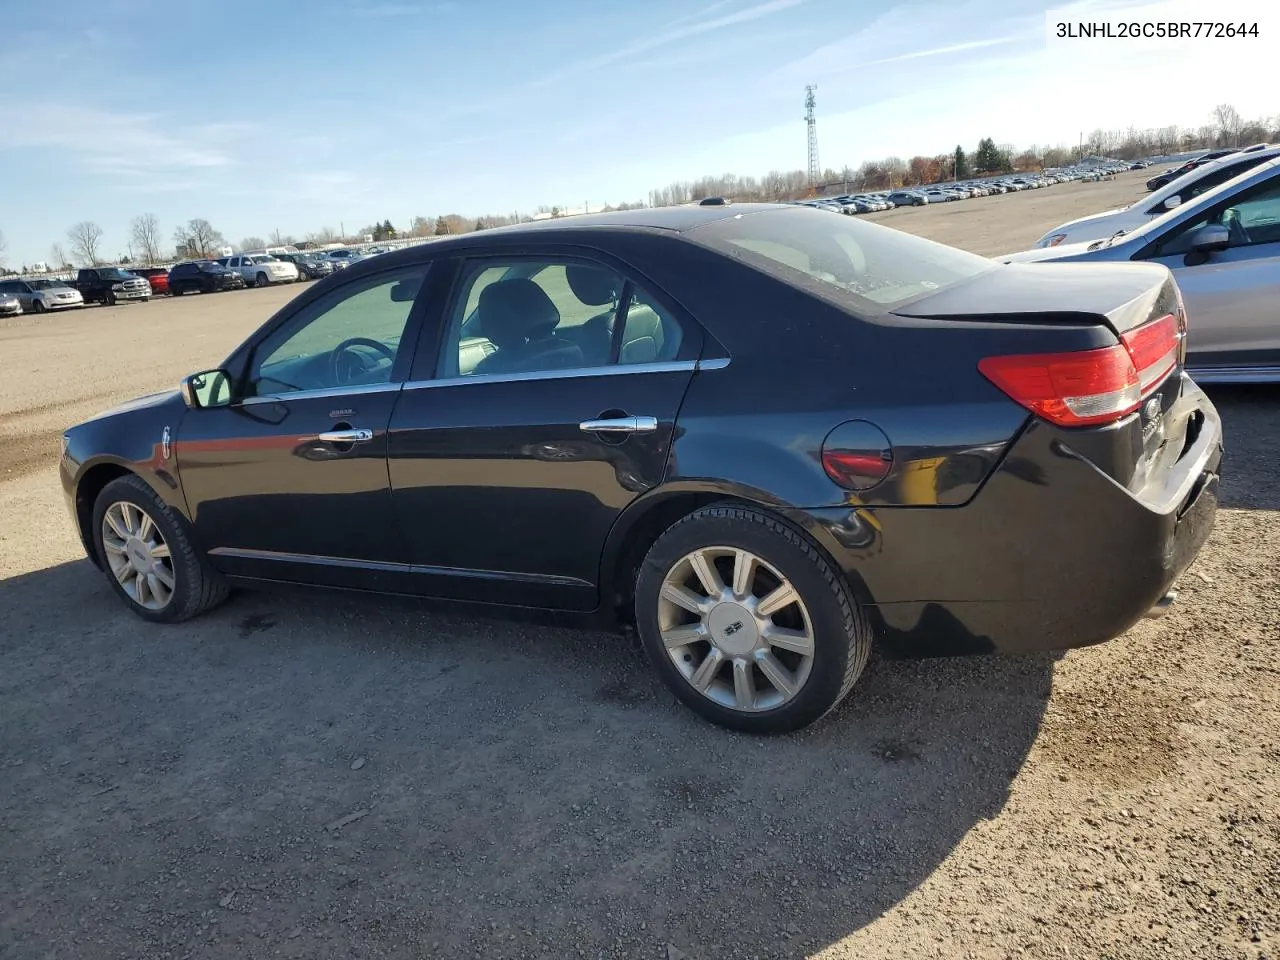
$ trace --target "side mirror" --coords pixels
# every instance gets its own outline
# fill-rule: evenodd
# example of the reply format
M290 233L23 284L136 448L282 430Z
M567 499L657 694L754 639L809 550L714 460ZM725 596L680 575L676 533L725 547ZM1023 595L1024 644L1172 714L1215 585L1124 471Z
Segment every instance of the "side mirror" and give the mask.
M1166 211L1174 209L1182 204L1182 198L1176 194L1167 198L1163 203L1163 207Z
M182 380L180 386L183 399L188 409L199 409L229 406L231 402L231 377L225 370L216 369L189 375Z
M1208 223L1195 230L1190 239L1190 248L1194 251L1206 253L1218 251L1225 249L1230 245L1231 237L1229 228L1225 225L1217 223Z

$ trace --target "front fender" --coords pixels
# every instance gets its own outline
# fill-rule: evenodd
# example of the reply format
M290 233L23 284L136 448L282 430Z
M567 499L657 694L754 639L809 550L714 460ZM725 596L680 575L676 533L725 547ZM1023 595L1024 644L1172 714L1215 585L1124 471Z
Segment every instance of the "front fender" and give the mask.
M87 553L93 558L93 538L87 522L99 491L113 479L126 473L137 475L146 482L167 506L185 516L186 506L178 473L174 447L186 408L177 392L142 398L92 420L77 425L66 431L59 469L64 495Z

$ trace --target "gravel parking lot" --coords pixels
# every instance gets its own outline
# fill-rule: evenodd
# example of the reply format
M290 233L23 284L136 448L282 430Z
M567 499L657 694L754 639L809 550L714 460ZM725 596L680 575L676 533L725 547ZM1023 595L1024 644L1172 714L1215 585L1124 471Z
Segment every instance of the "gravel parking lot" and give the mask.
M208 617L176 628L147 625L126 611L82 554L56 484L57 437L67 424L215 362L297 290L286 286L0 322L0 887L0 956L16 958L681 957L1280 958L1280 410L1277 389L1214 390L1229 438L1218 524L1171 613L1108 644L1055 657L875 662L835 717L799 736L759 740L707 726L673 701L626 642L608 635L442 615L411 603L321 593L243 594ZM879 214L868 218L990 255L1025 248L1054 223L1136 198L1143 175Z

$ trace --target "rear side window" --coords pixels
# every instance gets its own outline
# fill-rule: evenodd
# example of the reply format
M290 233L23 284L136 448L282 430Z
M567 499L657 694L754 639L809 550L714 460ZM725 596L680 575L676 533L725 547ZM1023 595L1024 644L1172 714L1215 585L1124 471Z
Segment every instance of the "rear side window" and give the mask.
M997 268L992 260L895 230L849 217L831 217L822 212L798 207L722 219L693 229L685 236L787 282L826 296L862 313L881 313Z

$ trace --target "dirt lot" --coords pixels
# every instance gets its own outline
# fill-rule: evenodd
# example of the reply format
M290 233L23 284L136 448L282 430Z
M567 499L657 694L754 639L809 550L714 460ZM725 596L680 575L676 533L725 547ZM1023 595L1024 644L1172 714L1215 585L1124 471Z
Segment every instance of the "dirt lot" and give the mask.
M0 788L0 956L7 958L689 957L1280 958L1280 483L1276 471L1280 394L1274 390L1214 391L1230 440L1218 525L1171 614L1106 645L1055 657L876 662L833 719L801 736L760 741L709 727L675 704L625 643L603 635L433 615L411 604L312 593L243 595L203 620L174 629L145 625L124 610L79 552L51 465L65 424L215 362L295 291L284 288L133 305L0 326ZM876 219L990 254L1025 246L1053 223L1135 197L1140 178L1134 177L877 215Z

